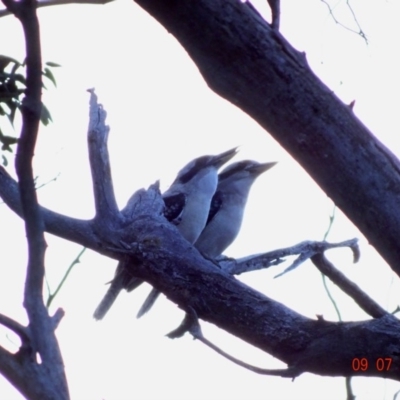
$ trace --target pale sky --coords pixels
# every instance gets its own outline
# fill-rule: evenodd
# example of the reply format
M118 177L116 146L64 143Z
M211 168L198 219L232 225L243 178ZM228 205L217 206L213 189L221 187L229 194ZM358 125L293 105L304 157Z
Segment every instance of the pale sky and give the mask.
M304 240L322 240L334 205L289 155L249 117L234 106L210 91L185 51L166 30L131 1L119 0L105 6L70 5L39 10L44 61L58 62L63 67L54 70L58 85L56 89L49 84L43 100L52 113L54 123L41 130L35 160L35 171L40 183L59 178L38 191L41 204L55 211L79 218L93 218L94 209L86 140L89 96L85 89L94 87L108 113L107 123L111 126L109 146L116 195L121 208L133 192L161 178L162 188L167 188L177 171L190 159L205 154L215 154L240 144L241 151L237 159L254 159L262 162L279 161L278 165L258 179L252 190L242 230L236 241L225 254L238 257L293 245ZM87 250L52 306L51 314L60 306L67 312L57 331L65 363L72 399L221 399L344 399L344 378L324 378L306 373L293 381L281 378L259 376L230 363L187 335L183 339L172 341L164 336L181 322L184 313L163 297L149 314L139 320L134 317L150 288L146 285L129 294L123 292L103 322L94 322L92 315L114 273L116 262ZM354 112L394 153L400 154L398 106L400 59L398 53L400 4L395 1L351 1L359 22L369 40L368 45L357 35L334 23L323 3L317 0L282 0L281 32L295 48L306 53L311 68L345 103L356 100ZM311 319L321 313L326 320L336 320L336 315L323 290L319 272L308 262L276 281L272 278L286 266L245 274L240 280ZM335 250L327 253L335 265L384 307L391 310L397 305L398 279L348 220L340 212L328 240L338 241L360 237L361 262L353 266L350 250ZM26 324L26 316L21 303L27 252L22 222L4 205L0 205L1 231L0 312ZM207 338L246 362L265 368L285 368L281 362L203 321L203 331ZM80 247L47 234L46 263L50 285L53 289L79 251ZM357 399L390 399L400 387L399 383L388 380L353 378L353 386ZM12 17L0 18L1 53L22 60L24 46L19 23ZM369 319L348 297L333 287L344 321ZM337 19L356 29L345 1L336 1ZM0 376L0 399L15 400L23 398ZM15 337L0 326L0 343L8 348L17 349ZM267 1L252 1L268 21L269 13Z

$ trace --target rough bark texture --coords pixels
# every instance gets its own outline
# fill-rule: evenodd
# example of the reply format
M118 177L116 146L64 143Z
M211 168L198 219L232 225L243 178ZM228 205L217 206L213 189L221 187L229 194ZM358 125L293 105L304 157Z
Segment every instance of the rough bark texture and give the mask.
M396 273L400 276L400 212L400 165L398 159L359 121L350 108L342 102L315 76L307 65L306 56L293 48L279 33L272 29L250 4L234 0L203 0L195 1L173 0L134 0L161 23L182 45L196 64L211 89L246 112L262 126L300 163L333 201L363 233Z

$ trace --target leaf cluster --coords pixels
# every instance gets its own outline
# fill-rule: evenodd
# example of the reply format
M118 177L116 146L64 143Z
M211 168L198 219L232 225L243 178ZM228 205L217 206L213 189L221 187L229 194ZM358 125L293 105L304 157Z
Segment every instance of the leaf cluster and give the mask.
M22 63L11 57L0 54L0 116L7 118L13 128L14 124L16 113L21 110L22 104L22 100L21 96L25 93L26 87L26 79L25 62ZM12 146L18 142L18 138L16 137L5 135L0 125L0 136L1 150L12 152ZM61 66L53 62L47 62L41 76L47 78L56 87L56 81L51 68ZM41 122L46 126L52 121L51 114L46 106L42 103ZM4 165L7 165L7 159L2 155ZM42 83L42 88L47 89L44 83Z

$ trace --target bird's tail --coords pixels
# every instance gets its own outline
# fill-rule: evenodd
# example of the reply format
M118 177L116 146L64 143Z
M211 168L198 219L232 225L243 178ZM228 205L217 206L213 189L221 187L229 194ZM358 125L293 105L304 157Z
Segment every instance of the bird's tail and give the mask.
M141 307L137 315L137 318L140 318L150 310L159 296L161 292L160 293L157 289L153 288L147 297L145 301Z
M111 307L118 296L120 292L123 288L123 278L122 273L117 274L111 282L111 284L103 298L100 303L97 307L93 315L96 320L100 320L104 318L104 317Z
M111 284L103 298L92 316L97 320L102 320L111 307L121 291L123 289L130 291L134 289L140 285L144 281L140 279L132 276L129 272L127 268L127 264L121 260L117 267L116 272L114 278L111 282Z

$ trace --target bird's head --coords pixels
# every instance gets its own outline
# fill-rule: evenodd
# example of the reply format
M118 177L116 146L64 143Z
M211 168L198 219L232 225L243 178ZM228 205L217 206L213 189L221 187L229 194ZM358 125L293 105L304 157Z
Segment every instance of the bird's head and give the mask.
M251 160L243 160L232 164L226 167L219 175L219 182L232 181L249 180L252 184L256 178L260 175L268 170L278 163L276 162L261 163Z
M216 155L207 155L199 157L191 161L185 166L180 170L173 184L179 183L180 184L185 184L192 180L195 177L203 173L209 169L212 169L216 171L223 165L236 155L238 147L236 147L223 153Z

